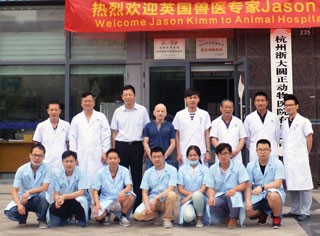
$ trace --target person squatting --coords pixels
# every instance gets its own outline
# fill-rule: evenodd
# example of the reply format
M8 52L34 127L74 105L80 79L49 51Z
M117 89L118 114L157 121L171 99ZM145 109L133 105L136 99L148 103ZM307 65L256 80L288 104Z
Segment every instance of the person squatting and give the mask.
M173 228L175 207L180 202L178 224L182 226L190 225L199 228L210 225L223 224L230 229L234 229L245 224L246 217L251 220L256 220L259 225L267 224L268 215L272 217L272 228L280 229L282 217L294 217L301 222L310 218L311 171L307 161L312 145L312 126L310 121L297 113L299 101L292 93L284 97L285 108L289 116L282 124L284 144L284 165L279 159L275 151L278 147L280 131L277 118L268 109L268 96L263 92L255 93L254 100L256 110L247 116L244 123L233 115L234 104L230 99L223 100L220 105L221 116L211 122L207 112L198 108L201 93L193 89L186 90L185 95L186 109L177 113L172 124L165 120L167 113L165 104L157 104L154 109L155 121L150 121L145 108L135 102L135 88L128 84L122 91L124 105L116 110L111 125L99 123L108 122L104 114L94 111L95 97L91 92L84 93L81 99L84 112L77 115L77 120L72 123L69 138L65 137L61 145L70 140L70 150L65 150L61 156L61 163L45 162L46 152L46 144L41 142L42 138L38 138L29 153L30 162L19 167L15 175L12 192L12 200L3 212L10 220L17 221L19 226L27 226L28 212L35 212L41 229L71 224L75 221L79 227L86 227L91 219L102 225L109 225L113 222L119 221L120 226L128 227L132 225L131 217L138 221L149 221L156 225L161 225L165 228ZM91 135L101 135L103 139L98 148L78 145L85 142L85 137L79 135L90 122L97 122L91 120L96 118L102 131L92 126ZM289 213L283 215L282 210L285 201L284 180L286 180L289 193L294 204ZM98 169L82 164L84 153L78 154L86 149L95 151L93 160L87 155L86 163L100 162ZM292 167L293 162L296 171L308 169L303 184L296 182ZM241 151L246 144L249 151L250 161L246 167L242 162ZM146 155L147 168L143 174L137 164L142 165L143 155L142 147ZM180 168L172 166L172 155L175 148ZM215 161L211 166L211 144L215 150ZM140 131L132 133L130 128L136 122ZM131 151L138 158L137 162L129 160ZM293 138L302 145L291 145ZM55 126L59 126L59 118L55 118ZM45 129L51 127L49 118ZM54 113L48 110L48 114L51 118ZM50 197L49 187L54 190ZM68 133L69 125L63 132ZM295 164L303 162L302 167Z

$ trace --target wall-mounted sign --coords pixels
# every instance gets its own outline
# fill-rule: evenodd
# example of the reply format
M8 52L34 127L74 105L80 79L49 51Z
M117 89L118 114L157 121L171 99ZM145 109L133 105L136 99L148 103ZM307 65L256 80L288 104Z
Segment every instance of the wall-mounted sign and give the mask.
M197 38L196 41L196 58L199 59L204 59L223 58L227 58L227 38Z
M166 38L162 39L154 39L154 59L185 59L185 39L181 38Z

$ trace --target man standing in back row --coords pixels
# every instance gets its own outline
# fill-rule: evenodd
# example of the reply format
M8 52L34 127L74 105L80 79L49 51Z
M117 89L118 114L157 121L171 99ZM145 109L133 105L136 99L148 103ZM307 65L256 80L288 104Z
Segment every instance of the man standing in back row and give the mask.
M75 151L78 155L79 168L85 172L87 176L88 183L90 186L92 182L99 169L103 167L107 160L106 157L106 153L110 148L110 139L111 133L109 124L106 116L102 113L94 110L95 102L95 95L90 92L86 92L81 95L81 104L83 111L75 116L72 120L71 125L69 137L70 143L70 150Z
M244 126L246 130L247 134L247 138L246 143L249 150L249 162L256 160L258 157L256 150L256 144L258 140L262 139L266 139L270 141L272 149L270 156L278 158L278 146L280 135L280 123L277 115L273 113L268 110L268 97L266 93L262 92L257 92L254 96L254 102L256 110L247 116L244 122Z
M185 164L187 159L186 154L187 148L192 145L195 145L199 147L201 151L201 160L205 165L209 165L207 163L211 158L210 148L211 146L209 136L209 131L211 124L210 116L208 112L197 107L200 101L200 92L190 88L185 91L184 99L186 104L186 108L176 113L173 121L173 125L176 131L176 141L177 159L180 165L181 166Z
M286 174L286 183L287 189L290 194L292 206L289 214L284 215L295 217L300 221L306 221L310 216L310 210L312 202L312 198L311 189L313 189L313 185L309 161L309 155L312 147L313 137L313 131L311 121L298 113L299 105L298 99L293 94L289 94L284 97L285 110L289 117L282 123L283 133L283 157Z
M142 202L142 194L140 189L140 185L142 178L142 170L144 150L143 147L143 129L146 124L150 122L147 110L144 106L140 105L135 102L135 88L131 85L126 85L122 90L122 100L124 101L124 105L116 109L113 115L111 124L112 134L112 147L117 149L120 155L120 165L130 169L133 183L133 188L134 192L137 196L134 207L134 209Z

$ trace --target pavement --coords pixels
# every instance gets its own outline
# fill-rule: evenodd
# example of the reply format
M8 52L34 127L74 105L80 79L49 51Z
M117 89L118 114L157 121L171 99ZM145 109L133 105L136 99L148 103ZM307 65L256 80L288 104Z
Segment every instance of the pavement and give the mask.
M132 218L130 218L132 227L121 227L117 221L108 226L102 226L93 220L90 220L89 225L84 228L78 227L74 224L62 227L43 229L38 229L38 224L34 213L30 213L28 219L26 227L18 227L17 222L10 221L3 213L3 210L11 199L10 193L12 181L6 180L0 182L0 209L2 209L0 216L0 236L22 235L43 236L85 236L92 235L96 236L110 234L115 235L138 236L160 236L164 235L169 236L173 235L198 236L212 236L213 234L221 236L227 235L250 236L287 236L320 235L320 189L312 190L313 198L312 210L310 219L304 222L298 222L292 218L283 218L281 229L272 229L271 225L273 220L269 217L266 225L261 226L257 224L257 220L250 220L247 218L245 222L245 227L240 227L236 229L229 229L222 225L207 226L203 228L187 227L182 227L177 224L178 219L179 207L178 202L175 213L174 227L170 229L165 229L161 226L156 226L148 222L137 222ZM284 214L290 210L290 200L287 195L287 200L283 210Z

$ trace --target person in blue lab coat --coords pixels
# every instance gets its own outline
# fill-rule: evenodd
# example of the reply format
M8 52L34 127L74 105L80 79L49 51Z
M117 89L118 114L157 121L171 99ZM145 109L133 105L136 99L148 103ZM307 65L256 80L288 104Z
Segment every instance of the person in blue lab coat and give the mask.
M132 211L133 205L135 201L135 195L132 191L132 181L131 176L128 169L123 166L119 165L120 159L119 152L115 149L111 149L106 152L107 160L107 165L100 169L95 178L92 185L94 202L95 202L95 206L93 210L93 214L96 220L104 225L110 225L110 214L113 213L120 219L119 222L120 225L127 227L131 226L129 219L128 219ZM100 197L99 195L99 191L101 191Z
M258 224L263 225L267 223L267 216L271 213L273 220L272 227L276 229L281 228L281 219L282 207L285 201L285 194L282 183L285 178L285 171L284 166L281 161L270 156L271 150L271 142L265 139L260 139L256 145L256 150L259 158L248 164L247 169L250 179L247 185L247 188L245 192L246 206L246 215L252 218L259 218Z
M90 198L87 189L89 188L86 176L80 169L77 165L77 153L69 150L62 153L62 162L65 169L55 175L54 180L54 197L55 201L50 205L49 210L47 217L48 224L50 227L55 226L64 225L70 222L71 218L75 216L78 226L85 227L87 224L89 216Z
M41 144L36 144L31 147L29 156L31 161L19 167L15 175L13 186L11 193L13 200L9 203L4 212L10 220L17 221L19 222L19 226L26 226L27 217L29 212L35 212L37 216L37 220L39 221L39 228L43 229L47 227L46 216L47 210L49 206L50 196L47 192L49 186L51 175L51 169L43 161L45 157L45 147Z
M175 190L177 179L177 172L176 168L170 165L165 162L164 151L161 147L155 147L151 149L151 159L154 166L148 169L145 173L142 180L141 185L143 201L136 209L134 215L135 219L139 221L149 221L153 220L154 224L159 225L161 224L161 220L163 220L163 228L173 228L172 220L173 221L175 205L177 200L177 196L174 190Z
M197 228L201 228L206 224L210 223L209 211L206 211L207 203L206 205L207 200L205 194L206 190L206 186L204 182L204 176L208 173L209 169L205 166L200 163L201 151L198 146L193 145L188 147L186 155L187 157L187 164L181 167L178 172L178 181L177 179L178 190L181 195L181 204L180 213L179 224L189 223L195 221Z
M219 161L209 168L209 172L204 179L207 187L208 203L212 210L211 214L212 220L215 223L220 222L222 217L224 223L226 223L230 229L236 228L238 224L237 221L240 220L240 225L244 223L245 216L242 192L246 189L246 184L249 179L246 169L241 162L231 160L232 149L230 144L224 143L220 143L216 148L216 152Z

